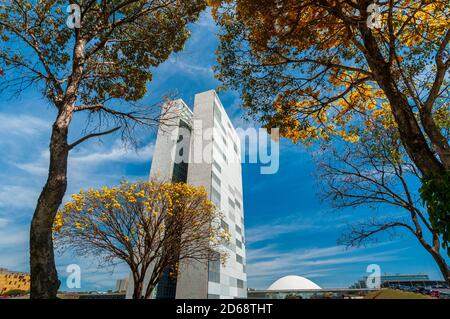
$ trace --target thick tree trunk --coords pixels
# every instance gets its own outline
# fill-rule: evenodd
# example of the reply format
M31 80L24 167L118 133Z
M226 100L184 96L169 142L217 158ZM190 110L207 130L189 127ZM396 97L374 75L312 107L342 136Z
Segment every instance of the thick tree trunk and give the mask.
M384 92L390 104L392 113L396 122L401 140L408 154L423 175L433 175L438 176L446 171L444 166L437 158L430 148L410 106L407 98L404 93L400 91L397 85L397 80L393 77L391 67L385 60L379 49L377 42L370 31L365 24L361 24L360 29L366 50L365 54L368 64L372 71L375 80Z
M47 181L40 195L32 220L30 232L30 260L31 282L31 299L50 299L55 298L60 284L57 274L55 263L52 236L52 227L54 218L66 192L67 182L67 172L68 154L67 137L68 133L67 126L57 120L53 126L50 147L50 155L49 172Z
M440 241L439 237L437 233L432 233L432 245L427 242L423 236L421 225L419 223L415 214L412 214L412 219L416 227L416 231L413 233L419 241L420 243L425 249L433 258L438 266L443 277L443 278L450 287L450 270L445 258L441 255L440 250Z
M73 115L74 105L77 98L78 86L81 80L83 72L85 42L79 38L78 29L74 51L73 71L69 79L66 91L63 97L60 98L57 106L59 111L57 118L52 128L52 133L50 145L50 157L49 172L47 181L40 195L32 220L30 232L30 261L31 283L31 298L35 299L48 298L55 298L60 284L57 274L55 263L52 236L52 230L53 222L66 191L67 187L67 173L68 157L70 149L68 143L68 129Z
M150 299L152 293L156 286L155 284L151 283L149 283L146 289L146 293L145 294L144 299Z
M438 253L432 252L434 253L431 253L439 268L443 277L447 284L448 285L450 286L450 270L448 265L443 257Z
M134 286L132 299L141 299L142 297L142 282L138 280L135 280L134 282Z
M132 273L133 281L133 292L132 299L142 299L143 292L144 278L145 272L140 271L141 267L133 264L129 264Z
M435 261L438 266L443 277L447 284L450 286L450 270L448 265L446 262L445 258L439 253L440 246L439 244L434 248L429 245L428 244L423 242L424 240L419 239L419 240L423 246L431 255Z

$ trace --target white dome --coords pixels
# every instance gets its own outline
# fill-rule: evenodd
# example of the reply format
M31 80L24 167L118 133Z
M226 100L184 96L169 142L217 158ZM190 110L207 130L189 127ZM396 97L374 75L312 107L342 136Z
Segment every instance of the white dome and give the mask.
M316 289L320 289L322 288L313 282L303 277L299 276L292 275L290 276L286 276L279 279L274 282L267 290L273 290L271 291L280 290L303 290Z

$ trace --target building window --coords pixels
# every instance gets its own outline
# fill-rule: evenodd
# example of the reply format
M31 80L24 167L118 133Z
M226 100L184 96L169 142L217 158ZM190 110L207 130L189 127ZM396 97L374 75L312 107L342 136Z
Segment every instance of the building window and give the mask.
M228 202L231 208L232 206L233 210L235 208L235 204L233 200L230 198L229 197Z
M228 145L226 139L222 136L223 142L226 148Z
M236 246L242 249L242 242L240 240L236 239Z
M236 254L236 261L241 264L243 264L243 257L238 254Z
M237 279L237 288L244 288L244 281L239 279Z
M222 115L221 111L217 105L218 104L214 103L214 108L213 106L214 111L213 109L214 116L219 122L220 123L221 123Z
M219 173L221 173L221 168L219 164L214 160L213 162L213 166L216 168Z
M218 152L223 158L226 164L227 160L225 155L215 140L213 144L214 146L214 150Z
M213 172L212 173L212 179L216 182L219 187L221 186L221 181L219 177Z
M216 205L216 206L220 207L221 197L220 192L219 192L213 187L212 186L211 199Z
M212 259L209 261L208 266L208 280L211 282L220 283L220 254L216 252L214 252Z
M228 189L230 193L234 196L235 192L233 188L229 185L228 184Z
M178 163L174 163L172 175L172 182L175 183L180 182L184 182L184 184L187 180L188 162L184 160L183 156L184 154L184 145L179 143L183 140L183 135L180 134L178 138L177 149L177 151L179 155L183 160L182 160ZM185 129L187 129L190 133L191 131L189 125L185 122L181 120L180 119L179 127Z
M235 222L235 216L233 212L231 211L229 211L229 217L231 221Z
M229 226L222 218L221 222L221 226L224 230L228 231L229 230Z
M240 228L237 224L235 227L236 232L240 234L242 234L242 231L241 226Z

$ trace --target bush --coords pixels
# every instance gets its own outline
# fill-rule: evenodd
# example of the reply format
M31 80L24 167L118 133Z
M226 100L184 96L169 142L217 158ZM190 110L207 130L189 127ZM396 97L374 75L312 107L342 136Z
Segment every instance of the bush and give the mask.
M27 294L27 291L22 290L18 289L13 289L8 291L4 293L3 292L3 296L13 297L18 296L22 296Z

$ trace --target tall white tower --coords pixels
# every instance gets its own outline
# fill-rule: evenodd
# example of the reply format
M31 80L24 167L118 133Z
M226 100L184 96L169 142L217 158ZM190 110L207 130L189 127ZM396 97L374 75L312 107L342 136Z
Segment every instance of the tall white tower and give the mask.
M223 217L221 221L223 227L228 229L231 235L230 243L225 247L228 257L225 265L217 261L180 263L177 278L171 278L165 274L154 291L153 298L166 299L246 298L247 292L246 259L245 246L240 139L215 91L212 90L195 95L193 113L182 100L172 101L170 116L171 126L159 128L153 157L150 178L157 178L175 182L186 182L192 185L205 187L211 199L222 213ZM132 285L130 281L126 297L131 297Z
M199 263L195 264L181 265L177 283L176 298L243 298L247 296L246 291L245 246L242 186L241 153L240 140L215 91L211 90L195 95L192 132L190 142L190 162L188 168L187 183L197 186L204 186L208 191L210 198L223 213L222 226L230 231L231 239L227 248L228 258L224 266L218 261L212 261L203 264ZM199 158L204 158L200 162Z

